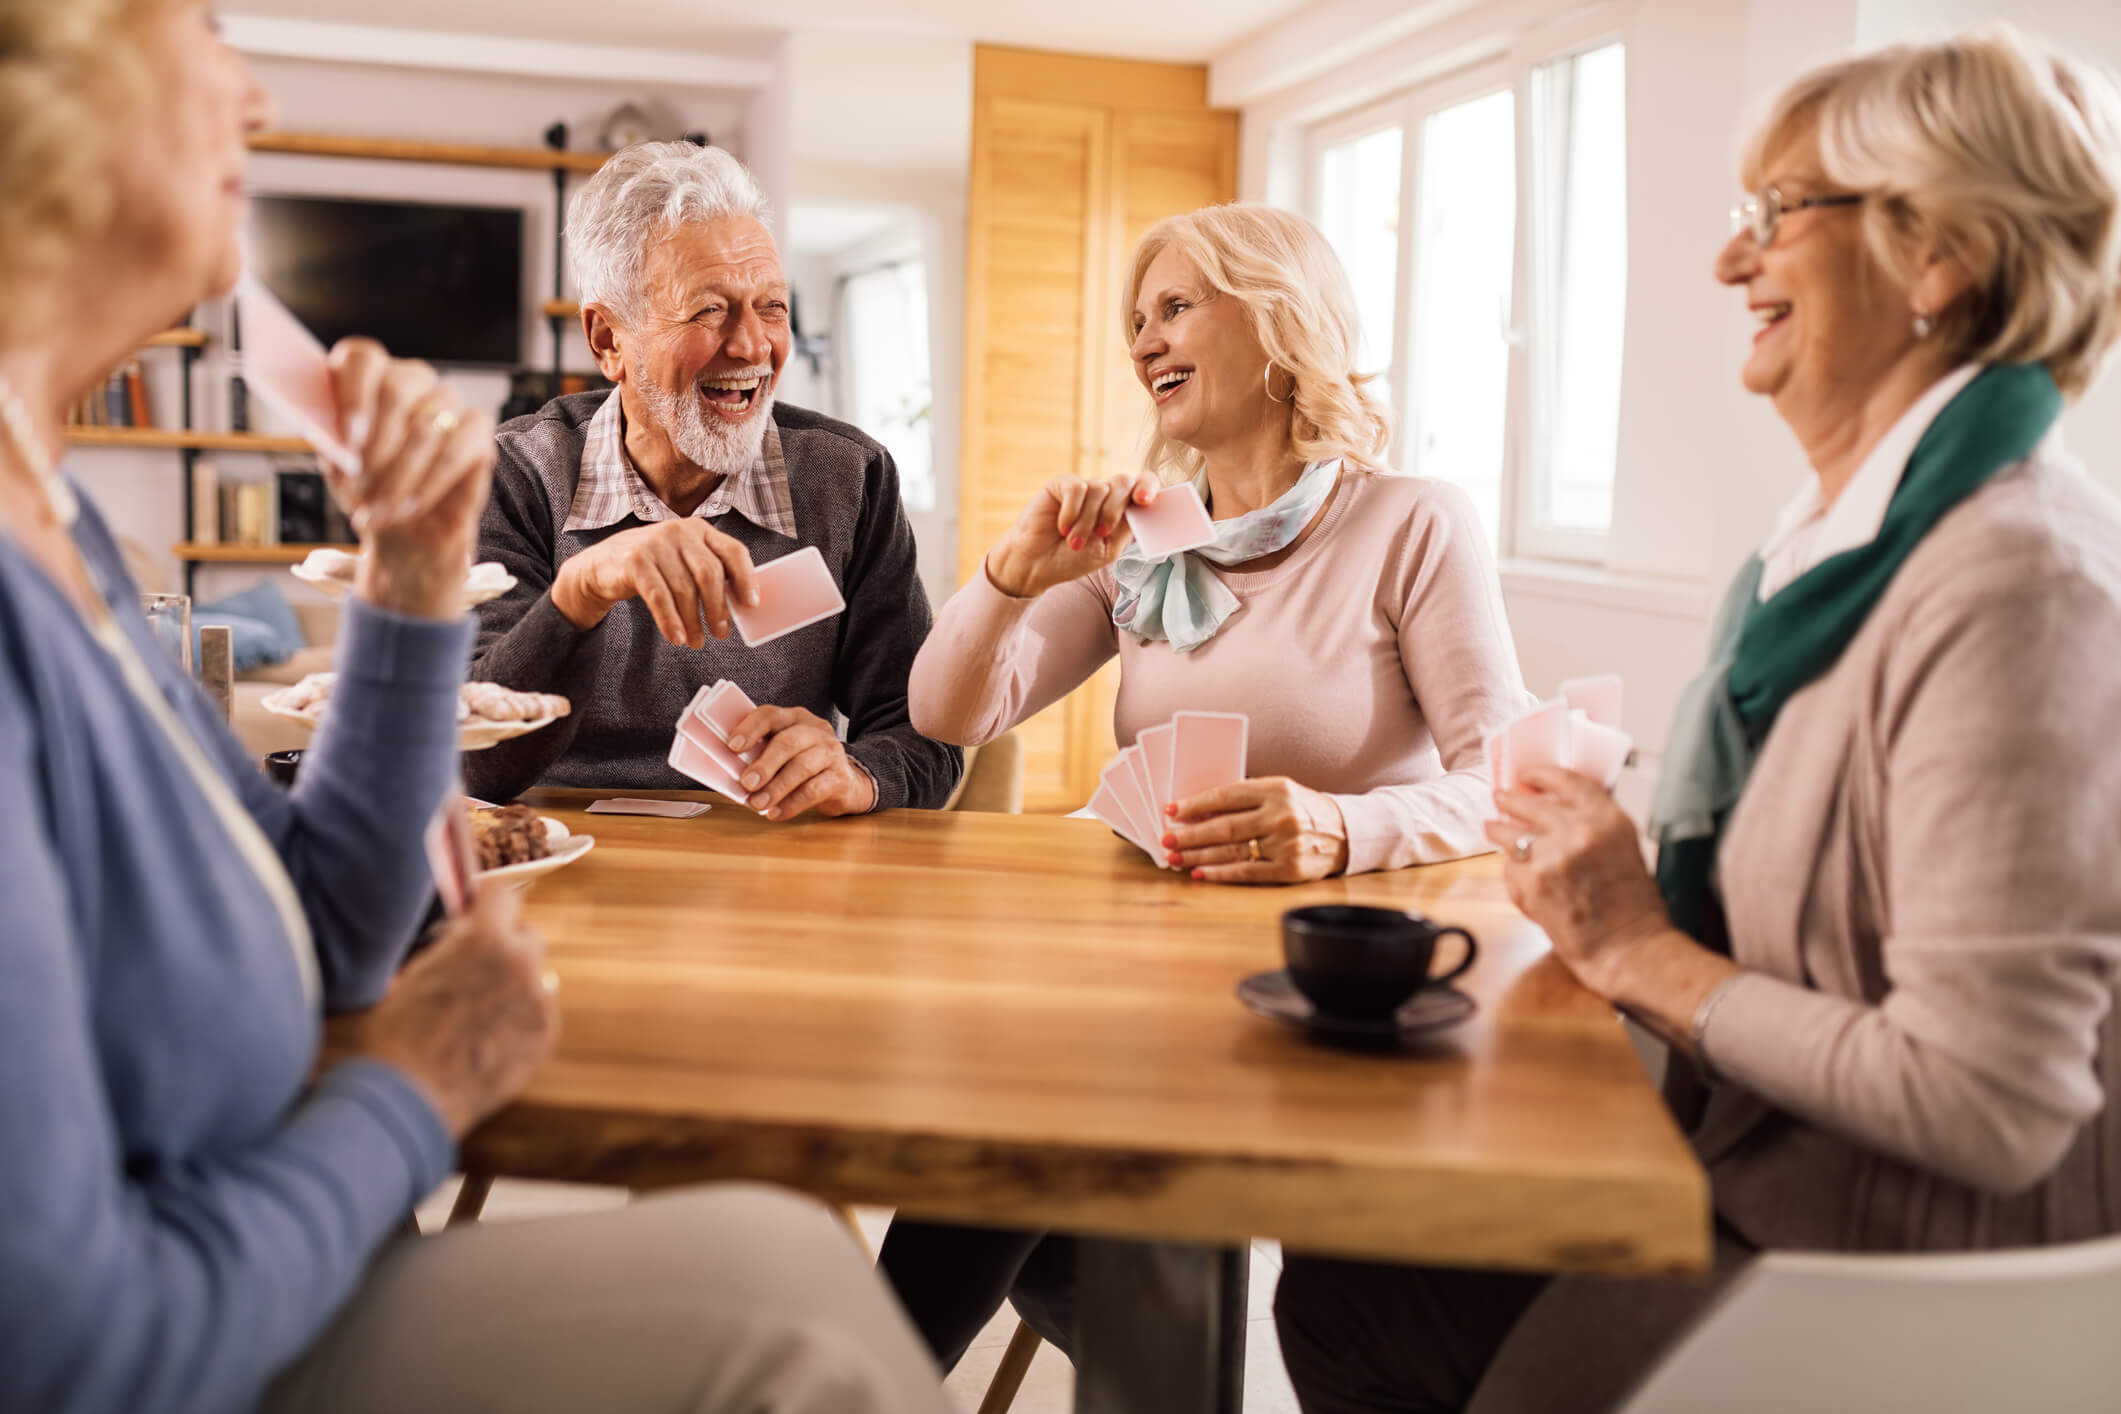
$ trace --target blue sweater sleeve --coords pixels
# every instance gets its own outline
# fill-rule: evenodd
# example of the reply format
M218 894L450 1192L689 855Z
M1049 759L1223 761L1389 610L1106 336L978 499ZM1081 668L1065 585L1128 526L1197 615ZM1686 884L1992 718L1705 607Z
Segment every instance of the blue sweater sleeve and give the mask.
M432 881L423 845L424 831L458 769L457 709L475 625L470 615L448 623L403 618L349 599L336 654L337 679L331 701L290 793L265 778L224 726L215 725L215 736L243 799L283 858L307 910L324 982L328 1010L364 1007L379 998L406 952L432 896Z
M54 841L35 822L42 789L35 762L36 742L19 699L0 692L0 797L18 803L0 861L0 1223L0 1409L72 1414L99 1411L234 1411L250 1408L273 1375L307 1348L353 1288L376 1249L415 1202L447 1173L452 1147L441 1123L408 1079L378 1062L351 1062L330 1072L263 1142L221 1157L131 1174L117 1137L93 1038L93 1005Z

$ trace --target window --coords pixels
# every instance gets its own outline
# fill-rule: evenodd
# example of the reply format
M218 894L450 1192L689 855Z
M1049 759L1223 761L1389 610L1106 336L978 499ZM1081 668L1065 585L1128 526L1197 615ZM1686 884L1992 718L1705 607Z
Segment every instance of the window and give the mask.
M1388 370L1401 420L1393 456L1408 471L1452 481L1471 493L1500 554L1594 561L1602 560L1614 486L1626 270L1624 53L1620 44L1594 42L1482 66L1312 129L1309 181L1311 211L1349 271L1363 319L1364 367Z
M887 446L898 469L904 504L909 511L924 512L936 509L936 489L932 456L932 391L929 352L927 283L923 261L913 258L849 276L842 289L842 326L847 332L845 352L849 420Z

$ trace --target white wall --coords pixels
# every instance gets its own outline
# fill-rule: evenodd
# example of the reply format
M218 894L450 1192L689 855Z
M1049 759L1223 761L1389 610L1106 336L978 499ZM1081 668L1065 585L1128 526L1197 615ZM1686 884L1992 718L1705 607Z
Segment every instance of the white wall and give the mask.
M1635 0L1627 5L1629 274L1614 516L1605 570L1581 571L1522 564L1504 566L1505 594L1528 684L1543 694L1578 672L1617 670L1628 679L1628 726L1647 748L1662 745L1676 698L1701 661L1709 615L1725 581L1755 546L1808 469L1798 448L1769 405L1742 392L1736 376L1753 329L1739 298L1709 276L1736 187L1735 154L1748 119L1789 79L1816 62L1909 33L1949 31L2001 13L2076 50L2121 64L2121 5L2109 0L1823 0ZM1436 74L1441 53L1460 64L1486 57L1511 36L1580 8L1566 0L1496 0L1454 11L1409 34L1400 24L1362 56L1321 74L1304 64L1305 28L1293 24L1254 41L1215 68L1218 94L1244 100L1243 196L1288 202L1300 188L1289 165L1302 159L1291 132L1327 113L1380 95L1381 70L1398 66L1401 89ZM2113 376L2069 416L2069 436L2103 480L2121 488L2121 376ZM1332 0L1308 18L1318 31L1345 36L1334 20L1376 11L1366 0ZM1298 77L1277 89L1268 59Z

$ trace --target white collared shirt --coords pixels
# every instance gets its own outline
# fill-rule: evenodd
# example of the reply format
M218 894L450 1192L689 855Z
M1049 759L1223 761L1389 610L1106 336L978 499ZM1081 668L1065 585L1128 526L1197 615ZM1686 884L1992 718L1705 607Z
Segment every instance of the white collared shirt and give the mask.
M1871 543L1877 536L1910 456L1939 413L1980 372L1980 365L1965 364L1946 375L1924 392L1880 439L1830 506L1824 504L1817 474L1810 475L1778 517L1775 527L1758 552L1764 564L1757 597L1766 601L1804 573L1833 556Z

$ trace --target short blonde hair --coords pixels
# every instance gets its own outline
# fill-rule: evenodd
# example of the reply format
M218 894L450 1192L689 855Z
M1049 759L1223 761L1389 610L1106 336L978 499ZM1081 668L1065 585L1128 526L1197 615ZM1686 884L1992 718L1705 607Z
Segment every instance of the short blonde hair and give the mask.
M1292 450L1307 462L1338 457L1353 465L1381 470L1390 434L1389 415L1367 385L1377 376L1356 370L1359 318L1352 288L1337 256L1321 231L1302 217L1262 204L1233 202L1162 220L1145 234L1136 248L1122 306L1122 327L1131 333L1133 312L1147 268L1166 248L1186 255L1214 291L1240 302L1273 370L1290 374L1289 435ZM1200 453L1152 432L1143 466L1168 481L1189 478L1201 469Z
M128 31L131 21L157 0L0 0L0 337L11 337L43 318L35 297L38 286L87 240L104 230L114 215L114 195L103 169L115 143L122 140L122 124L113 120L113 99L136 74L142 57Z
M1911 252L1933 243L1965 262L1974 280L1969 295L1939 314L1936 336L1960 362L2046 365L2066 396L2076 397L2094 381L2121 328L2121 91L2110 74L1998 23L1936 43L1898 45L1815 69L1786 88L1745 147L1741 181L1757 189L1768 156L1813 123L1821 167L1830 182L1876 198L1863 207L1867 241L1883 268L1911 280Z

